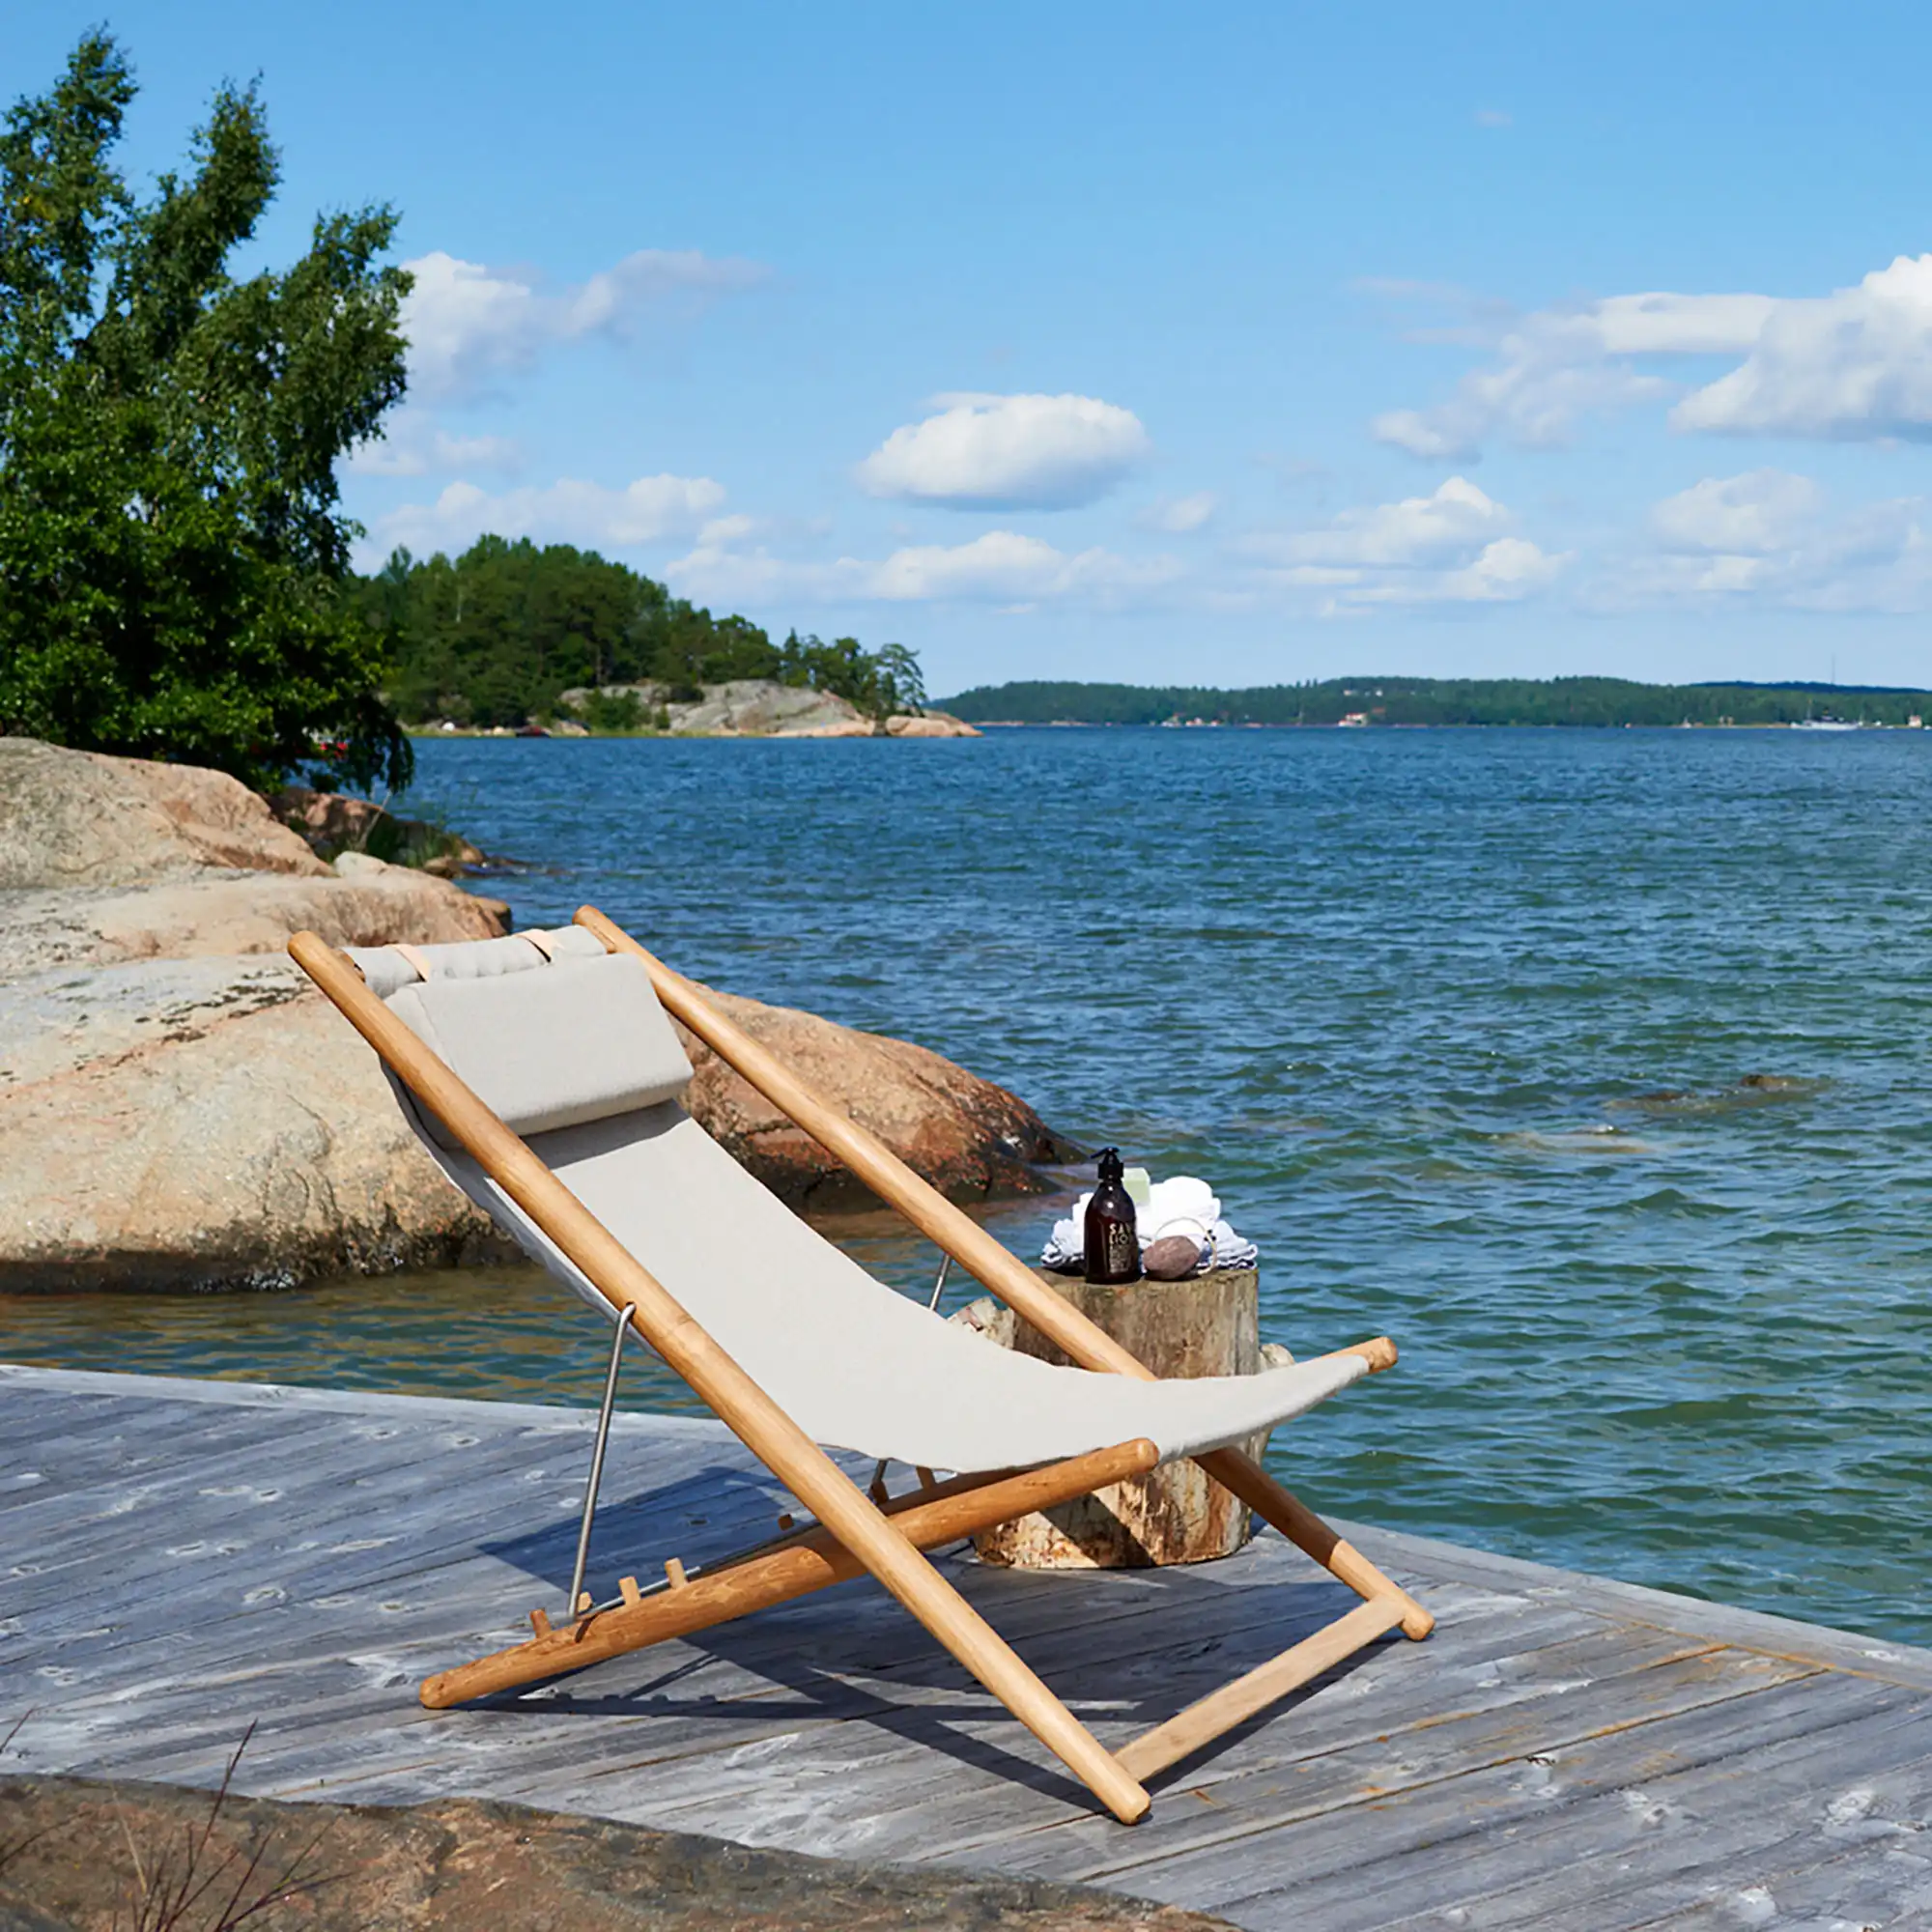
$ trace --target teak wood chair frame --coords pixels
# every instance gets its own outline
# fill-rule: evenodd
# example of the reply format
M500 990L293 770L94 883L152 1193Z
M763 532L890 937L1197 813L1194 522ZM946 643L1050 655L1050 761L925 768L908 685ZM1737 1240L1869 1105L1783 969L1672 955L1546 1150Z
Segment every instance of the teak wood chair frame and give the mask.
M630 1323L814 1517L817 1522L689 1577L673 1558L667 1584L644 1592L627 1576L619 1599L594 1606L575 1592L561 1627L535 1610L531 1639L426 1679L419 1697L432 1710L554 1677L869 1573L1122 1822L1137 1822L1151 1804L1142 1781L1193 1753L1393 1629L1420 1640L1434 1628L1431 1613L1239 1450L1228 1446L1194 1458L1203 1469L1364 1600L1357 1607L1111 1753L926 1558L923 1550L1153 1469L1160 1456L1151 1440L1131 1440L1042 1467L934 1479L922 1469L919 1490L883 1501L857 1486L447 1065L366 985L354 962L310 931L291 939L288 951L417 1098L612 1305L618 1349ZM640 959L665 1009L960 1266L1085 1368L1152 1380L1147 1368L887 1149L603 914L586 905L575 918L611 951ZM1377 1371L1394 1364L1394 1345L1380 1337L1351 1348Z

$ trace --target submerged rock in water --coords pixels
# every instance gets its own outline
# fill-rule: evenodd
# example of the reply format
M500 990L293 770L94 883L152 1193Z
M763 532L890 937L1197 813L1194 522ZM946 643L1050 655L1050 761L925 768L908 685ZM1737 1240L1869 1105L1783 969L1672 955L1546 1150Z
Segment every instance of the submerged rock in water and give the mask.
M1503 1146L1538 1152L1625 1155L1654 1152L1654 1144L1636 1138L1624 1129L1605 1122L1568 1130L1545 1131L1530 1129L1513 1131L1492 1137Z
M29 1932L188 1923L160 1912L161 1901L202 1880L209 1912L191 1922L213 1925L215 1908L233 1899L222 1925L299 1926L327 1932L729 1932L756 1926L812 1932L921 1932L969 1926L990 1932L1229 1932L1223 1920L1080 1887L830 1859L462 1797L399 1807L283 1802L170 1787L59 1777L0 1780L0 1924Z
M0 1290L289 1285L323 1275L448 1264L514 1252L425 1155L404 1124L373 1054L282 952L289 934L307 926L337 946L460 941L505 931L509 908L439 879L353 851L327 867L260 803L222 775L170 766L163 783L130 762L0 739ZM962 1198L1038 1187L1030 1163L1069 1152L1017 1097L921 1047L849 1030L810 1014L715 994L722 1006L945 1191ZM695 1040L691 1113L765 1183L794 1203L834 1204L861 1192L840 1167ZM95 810L127 835L121 845L87 828Z
M1654 1115L1717 1115L1747 1109L1781 1099L1809 1098L1827 1090L1831 1083L1827 1080L1763 1073L1747 1073L1730 1087L1711 1092L1671 1089L1659 1090L1608 1102L1613 1109L1640 1111Z

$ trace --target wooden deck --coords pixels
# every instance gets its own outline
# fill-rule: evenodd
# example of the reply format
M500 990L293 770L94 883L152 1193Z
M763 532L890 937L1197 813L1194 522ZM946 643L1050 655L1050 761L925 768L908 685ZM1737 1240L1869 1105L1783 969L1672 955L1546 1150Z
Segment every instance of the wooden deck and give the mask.
M581 1411L0 1367L0 1731L32 1710L0 1767L212 1783L250 1720L258 1726L237 1781L249 1792L372 1803L471 1794L830 1854L1076 1880L1209 1911L1251 1928L1932 1926L1932 1654L1367 1528L1355 1538L1440 1617L1427 1645L1388 1640L1157 1784L1150 1822L1118 1827L879 1591L855 1584L488 1708L428 1715L413 1700L422 1674L518 1636L532 1605L561 1605L591 1423ZM1108 1743L1118 1743L1348 1606L1341 1588L1271 1535L1236 1559L1193 1570L1075 1577L989 1572L955 1554L947 1570ZM623 1417L616 1427L590 1581L715 1553L766 1532L785 1500L721 1427L677 1418Z

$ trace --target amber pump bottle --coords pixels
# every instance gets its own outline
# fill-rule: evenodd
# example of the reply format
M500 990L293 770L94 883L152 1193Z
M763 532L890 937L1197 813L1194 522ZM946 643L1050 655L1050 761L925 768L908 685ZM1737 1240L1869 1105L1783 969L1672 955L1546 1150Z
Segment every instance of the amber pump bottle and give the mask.
M1092 1285L1122 1285L1140 1280L1142 1273L1135 1207L1123 1184L1122 1159L1116 1148L1104 1148L1097 1156L1098 1185L1090 1200L1085 1214L1084 1240L1085 1280Z

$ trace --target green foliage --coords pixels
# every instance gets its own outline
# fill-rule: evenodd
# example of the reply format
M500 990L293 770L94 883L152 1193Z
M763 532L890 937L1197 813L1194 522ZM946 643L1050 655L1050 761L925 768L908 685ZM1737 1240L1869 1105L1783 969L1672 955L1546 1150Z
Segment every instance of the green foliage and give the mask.
M0 728L90 749L217 765L260 785L301 768L322 780L408 781L411 749L379 696L379 641L342 597L355 526L338 513L333 466L341 452L371 436L404 386L404 346L396 322L408 276L380 263L395 225L386 207L318 218L308 252L289 270L235 280L226 264L253 233L277 185L278 163L256 91L219 90L185 176L163 175L148 202L135 198L109 159L136 84L120 47L99 32L84 37L51 92L13 107L0 139Z
M461 835L450 830L440 817L421 819L401 817L386 809L372 816L353 847L389 864L419 869L437 863L449 864L453 871L469 846ZM324 847L320 855L332 860L338 853Z
M357 609L383 639L391 668L389 691L402 716L415 723L439 718L474 726L511 725L555 714L567 690L590 690L578 714L595 731L625 731L664 724L663 712L631 693L606 695L598 687L655 683L668 701L695 700L701 686L742 679L776 681L843 696L870 718L921 708L924 697L917 656L900 644L867 652L854 638L822 640L792 632L781 645L743 615L719 617L671 595L665 585L593 553L487 535L455 559L440 554L422 561L400 550L356 590Z
M593 689L579 709L582 720L592 731L609 734L635 732L644 728L647 721L642 701L637 690L627 689L609 692Z
M1733 684L1652 685L1612 678L1451 680L1386 677L1351 678L1241 690L1039 682L1021 682L968 691L945 701L947 709L971 722L1154 724L1194 720L1226 724L1331 725L1357 714L1376 725L1450 725L1650 726L1787 724L1826 715L1895 725L1932 710L1932 693L1889 688Z
M813 635L801 639L794 630L780 649L778 668L767 674L785 684L821 691L846 698L865 716L879 721L897 713L919 713L925 703L923 676L916 655L904 646L894 642L869 653L854 638L841 638L825 644Z
M645 636L657 612L638 592L642 582L622 567L575 549L485 537L456 561L440 554L423 562L399 550L355 594L366 619L384 639L392 699L405 719L447 718L465 725L521 724L529 717L553 714L559 694L568 687L631 681L639 674Z
M901 713L917 716L924 710L927 702L923 674L916 655L900 643L889 643L881 648L873 661L875 716Z

